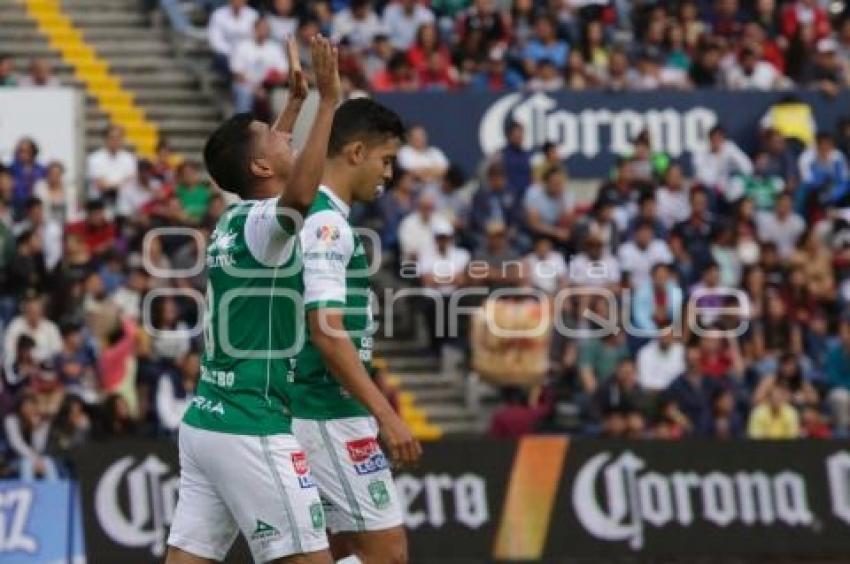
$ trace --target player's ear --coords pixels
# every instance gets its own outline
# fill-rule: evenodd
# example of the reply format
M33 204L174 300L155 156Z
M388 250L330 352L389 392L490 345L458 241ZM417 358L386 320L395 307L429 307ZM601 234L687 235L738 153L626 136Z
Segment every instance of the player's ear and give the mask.
M250 170L253 175L263 178L269 178L275 175L271 165L271 163L264 158L258 158L256 159L252 159L250 163Z
M348 146L347 151L349 162L353 165L358 165L363 162L366 156L366 147L364 141L355 141Z

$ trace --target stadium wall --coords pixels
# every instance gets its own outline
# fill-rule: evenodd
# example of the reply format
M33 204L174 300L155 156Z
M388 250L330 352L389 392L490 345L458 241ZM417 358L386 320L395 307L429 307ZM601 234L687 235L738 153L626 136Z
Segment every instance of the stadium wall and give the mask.
M421 467L396 475L411 544L411 563L561 562L568 558L761 556L837 558L850 554L850 441L747 441L623 442L558 437L529 437L519 442L452 439L429 445ZM89 564L161 562L178 491L177 447L161 440L92 444L74 454ZM67 495L39 496L39 514L20 529L28 538L51 538L73 506ZM0 561L9 556L16 562L46 562L21 558L8 541L19 516L12 513L9 490L44 487L13 482L0 486L5 530L0 531ZM244 545L236 545L227 562L250 562Z
M484 157L505 146L505 126L512 120L525 126L525 145L528 150L538 148L546 141L556 142L572 176L580 178L600 178L608 175L618 156L631 152L631 140L644 129L648 129L656 150L665 152L675 159L681 159L689 172L691 153L706 148L708 129L719 123L746 152L755 149L760 122L772 105L789 96L788 92L698 90L685 93L666 91L636 92L602 92L512 93L502 94L463 92L447 95L443 93L389 94L377 95L378 99L404 116L408 123L423 123L429 132L431 142L453 158L468 172L473 172ZM844 91L833 99L812 91L799 91L792 94L811 106L819 130L833 131L839 119L850 114L850 92Z

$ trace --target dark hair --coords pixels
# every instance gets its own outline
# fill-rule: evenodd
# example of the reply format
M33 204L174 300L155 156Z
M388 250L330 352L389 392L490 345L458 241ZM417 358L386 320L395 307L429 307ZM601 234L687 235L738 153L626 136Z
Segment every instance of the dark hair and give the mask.
M542 180L547 183L553 175L560 174L566 174L566 171L562 167L556 166L551 166L545 170L542 174Z
M357 141L363 141L367 143L383 142L389 139L396 138L400 140L404 139L404 127L399 117L395 112L369 98L360 98L346 101L335 112L328 147L328 156L337 156L347 144Z
M253 119L249 113L241 113L233 116L220 125L209 137L204 147L203 154L204 163L210 175L220 189L230 192L242 197L251 189L253 182L249 161L253 140L251 126Z
M25 201L24 205L24 209L27 213L34 208L43 206L41 199L35 196L29 196Z
M723 135L726 133L724 129L721 125L714 125L709 131L709 136L713 136L714 134L719 133Z
M831 133L827 132L818 132L815 137L817 143L824 142L834 142L834 137Z

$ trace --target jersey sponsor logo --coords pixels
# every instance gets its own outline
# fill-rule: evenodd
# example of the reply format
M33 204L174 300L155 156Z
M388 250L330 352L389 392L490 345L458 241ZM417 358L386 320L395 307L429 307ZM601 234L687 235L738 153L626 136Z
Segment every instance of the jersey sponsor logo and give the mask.
M331 225L324 225L317 228L316 235L317 239L321 241L326 243L330 243L339 239L340 235L338 227Z
M304 489L315 487L315 484L310 475L306 454L302 451L300 451L291 453L291 458L294 470L300 487Z
M216 414L223 417L225 413L224 407L221 401L217 402L208 398L201 396L197 396L192 399L192 406L202 411Z
M346 443L349 456L354 464L354 468L358 475L366 475L378 472L388 468L388 463L386 458L380 448L376 439L370 437L351 441Z

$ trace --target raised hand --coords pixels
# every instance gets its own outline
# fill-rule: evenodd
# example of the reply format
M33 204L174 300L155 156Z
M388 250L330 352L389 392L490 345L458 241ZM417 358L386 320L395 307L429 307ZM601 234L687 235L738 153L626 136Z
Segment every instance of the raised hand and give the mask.
M309 92L309 85L305 74L302 69L299 53L296 41L293 36L288 36L286 43L286 50L289 63L289 76L288 78L290 99L298 100L302 101L306 99Z
M338 69L338 51L327 38L318 35L311 39L310 44L313 68L315 72L316 86L322 99L337 104L341 99L341 87Z

